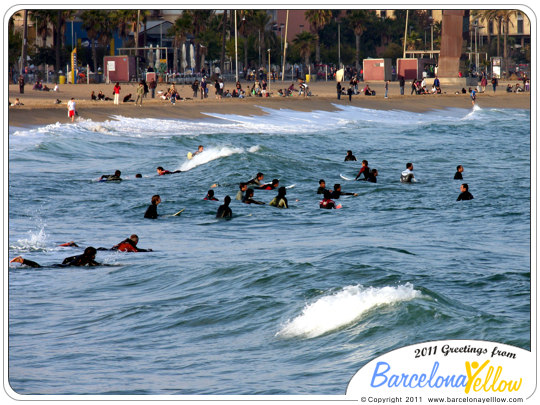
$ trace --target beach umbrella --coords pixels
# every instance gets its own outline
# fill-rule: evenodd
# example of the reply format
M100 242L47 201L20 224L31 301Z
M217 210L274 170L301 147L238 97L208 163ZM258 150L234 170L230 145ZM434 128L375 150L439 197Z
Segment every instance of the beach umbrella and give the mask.
M195 69L195 54L193 44L190 44L190 67L193 69Z
M187 68L186 51L186 47L184 42L182 45L182 54L181 67L183 72L185 72L186 66Z

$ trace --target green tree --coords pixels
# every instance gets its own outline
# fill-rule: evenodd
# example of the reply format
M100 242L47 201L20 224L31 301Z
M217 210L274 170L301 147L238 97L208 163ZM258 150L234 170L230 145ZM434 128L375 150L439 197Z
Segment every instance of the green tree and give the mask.
M293 42L299 51L300 57L304 59L304 63L306 67L310 65L310 56L316 41L316 35L306 31L302 31L301 33L297 34Z
M317 10L313 9L305 11L305 18L309 21L310 25L316 36L315 58L316 62L321 62L320 53L320 31L331 21L332 17L332 10Z
M355 36L356 43L355 64L357 70L361 69L360 68L360 39L365 30L370 18L369 12L366 10L353 10L348 12L347 18L349 25L353 29Z
M94 72L97 72L98 65L96 45L96 42L106 45L110 41L116 21L111 18L112 14L108 11L95 9L96 10L85 10L81 15L83 25L91 42L93 65Z
M266 38L268 26L269 22L270 24L271 17L267 14L266 10L256 10L252 16L252 20L251 24L253 28L251 32L254 34L257 33L257 40L259 47L261 51L262 63L261 61L262 66L266 66L267 43Z
M177 51L178 47L186 41L188 35L191 31L191 24L188 14L187 16L184 12L180 17L176 19L172 27L169 30L167 34L173 36L174 40L173 65L175 70L179 71L178 66L178 55Z

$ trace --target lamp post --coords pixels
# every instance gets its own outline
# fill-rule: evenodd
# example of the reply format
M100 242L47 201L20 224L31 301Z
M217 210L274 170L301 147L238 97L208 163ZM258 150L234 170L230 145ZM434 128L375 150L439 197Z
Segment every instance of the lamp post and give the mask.
M267 50L268 54L268 70L267 79L268 77L267 86L268 90L270 90L271 74L271 70L270 53L271 49L270 48Z
M237 31L237 12L235 9L234 14L235 36L235 68L236 70L235 77L237 83L239 78L238 75L238 50Z

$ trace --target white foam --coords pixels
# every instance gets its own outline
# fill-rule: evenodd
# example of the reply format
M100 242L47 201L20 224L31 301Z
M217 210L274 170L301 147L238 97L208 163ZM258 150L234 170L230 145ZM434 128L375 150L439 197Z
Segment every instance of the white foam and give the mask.
M217 147L204 149L202 153L195 155L192 159L188 160L181 165L179 169L182 171L187 171L199 166L220 158L230 156L236 154L246 153L245 149L241 148L224 146L225 147ZM251 153L257 152L260 148L259 144L250 148L246 151Z
M397 287L365 288L359 285L345 287L336 293L325 296L312 303L306 305L301 314L292 320L288 321L276 335L282 337L302 337L313 338L356 322L365 312L379 305L390 305L398 302L411 300L420 296L421 292L414 290L412 283L408 283Z
M35 251L44 250L46 247L47 233L46 235L45 231L43 227L38 231L28 231L29 236L28 238L18 239L16 243L9 248L19 251Z

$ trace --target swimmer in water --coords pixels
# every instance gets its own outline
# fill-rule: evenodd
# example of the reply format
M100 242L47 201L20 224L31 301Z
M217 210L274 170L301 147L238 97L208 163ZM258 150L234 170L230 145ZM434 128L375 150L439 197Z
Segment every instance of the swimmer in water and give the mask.
M87 247L81 255L73 256L65 258L61 264L56 264L51 267L84 266L99 266L100 264L95 261L95 257L97 252L94 247ZM29 267L38 268L42 266L35 262L30 260L25 259L20 256L17 256L10 261L10 263L20 263Z
M166 170L162 167L160 166L156 169L159 176L168 174L179 173L181 172L181 170L177 170L173 171Z
M474 198L472 194L468 191L468 184L464 183L463 183L460 188L461 193L459 195L457 199L457 201L460 201L471 200Z
M262 186L263 184L264 174L260 172L258 172L256 176L252 179L247 182L247 185L253 185Z
M123 252L150 252L153 250L151 249L146 249L138 248L137 246L139 239L137 235L133 233L130 237L124 240L111 248L110 250L115 250ZM104 250L102 249L100 248L100 250Z
M355 180L358 180L358 179L363 173L364 177L364 178L360 180L365 181L369 176L370 171L367 160L363 160L362 162L362 166L355 178Z
M254 190L252 188L248 188L242 201L243 203L248 204L252 204L263 205L266 203L259 201L253 199L254 194Z
M278 192L277 196L272 199L269 204L270 206L274 206L280 208L288 208L288 202L286 196L285 198L286 192L286 188L284 187L280 187L278 191Z
M232 211L229 206L231 200L230 196L227 195L224 199L224 204L219 207L217 212L216 214L216 218L223 218L228 219L232 218Z
M331 192L331 198L335 199L339 199L341 195L347 195L358 196L358 194L357 193L353 193L345 192L341 191L341 185L339 184L335 184L334 186L334 190L335 191Z
M102 175L99 180L100 181L122 181L121 177L120 179L121 173L121 171L120 170L116 170L114 174L115 175Z
M351 150L349 150L348 149L347 154L344 160L345 161L357 161L356 157L353 155Z
M265 184L259 187L255 187L256 189L265 190L273 190L278 188L279 186L279 180L277 179L273 179L271 183Z
M219 201L218 199L214 197L214 192L213 190L209 190L204 198L204 200L215 201Z
M456 172L454 176L454 180L462 180L463 178L462 173L464 170L463 166L462 165L458 165L456 169Z
M161 199L159 195L154 195L151 200L151 204L147 209L144 215L144 218L155 219L157 219L158 215L157 210L157 205L161 204Z
M242 201L244 197L245 193L247 189L247 183L243 182L242 181L239 185L239 191L238 191L236 196L236 200Z
M415 175L414 177L413 170L413 164L409 162L409 163L406 164L406 170L401 173L400 180L402 182L416 182Z
M377 179L378 173L377 169L371 169L371 170L367 179L368 182L377 183Z
M204 149L203 145L199 145L198 148L198 150L191 155L194 156L199 154L202 153Z
M320 179L319 182L319 186L317 190L317 194L324 194L326 190L327 192L326 185L326 184L324 179Z

